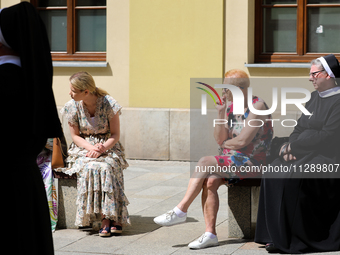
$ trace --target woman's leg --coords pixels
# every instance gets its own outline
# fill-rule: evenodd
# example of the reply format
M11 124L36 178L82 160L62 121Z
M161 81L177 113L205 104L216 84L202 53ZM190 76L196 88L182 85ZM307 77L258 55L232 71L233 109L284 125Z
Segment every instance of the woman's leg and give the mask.
M101 228L99 232L99 236L103 237L104 236L110 236L110 220L105 218L105 216L106 215L102 214L102 224Z
M219 207L219 198L218 193L217 191L219 187L225 183L224 179L219 176L215 175L212 175L208 177L204 183L203 187L202 198L202 206L206 227L206 228L205 232L209 232L217 236L216 231L216 223L217 215Z
M197 196L200 192L203 186L205 179L209 173L201 172L199 173L195 173L195 176L191 177L188 186L186 193L184 197L180 203L177 206L181 211L186 212L193 201ZM212 166L216 167L217 165L217 161L214 156L207 156L201 158L198 163L197 166L202 167L208 166Z
M189 184L185 195L181 202L172 210L171 210L166 213L154 218L154 222L162 226L170 226L183 223L186 221L186 213L190 205L200 192L206 177L208 176L209 172L198 171L194 173L189 182ZM214 156L208 156L200 159L197 166L201 168L207 166L212 166L216 167L217 161Z
M103 213L102 215L102 226L100 227L105 228L106 228L110 226L110 219L104 218L106 217ZM105 234L105 230L103 230L104 232Z
M122 233L122 223L116 221L112 221L111 224L111 233L120 234Z
M190 243L187 247L194 249L198 249L210 247L218 245L218 240L216 230L216 222L217 214L219 207L219 199L217 191L220 185L224 184L224 179L216 175L210 175L205 180L203 184L202 199L202 207L204 215L206 225L206 229L204 234L198 239Z

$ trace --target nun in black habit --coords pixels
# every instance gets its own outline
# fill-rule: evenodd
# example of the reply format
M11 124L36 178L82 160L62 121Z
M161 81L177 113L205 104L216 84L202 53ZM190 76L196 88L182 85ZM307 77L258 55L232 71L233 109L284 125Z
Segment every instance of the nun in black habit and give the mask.
M30 3L22 2L22 3L0 10L0 78L1 90L3 98L1 102L2 116L2 143L3 147L2 168L2 194L3 212L8 212L8 220L3 219L4 238L3 243L8 244L11 251L16 254L54 254L48 206L43 183L36 161L37 155L45 146L47 138L61 136L61 127L56 108L52 87L52 77L53 73L50 49L45 27L36 10Z
M271 166L285 166L291 171L266 174L262 178L258 215L255 238L255 242L265 244L268 252L279 251L286 253L297 253L335 251L340 251L340 166L340 88L335 80L340 77L339 61L331 54L312 61L309 81L313 83L315 89L305 107L312 115L306 115L302 114L288 142L281 147L280 157L273 162Z

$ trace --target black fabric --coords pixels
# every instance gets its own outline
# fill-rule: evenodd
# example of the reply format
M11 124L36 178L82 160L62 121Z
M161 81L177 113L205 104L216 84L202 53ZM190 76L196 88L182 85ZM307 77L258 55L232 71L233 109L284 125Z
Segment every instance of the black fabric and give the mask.
M270 150L270 154L267 158L266 162L268 163L266 164L271 164L278 156L281 148L283 144L289 141L289 137L277 137L276 135L276 137L272 139L271 144Z
M53 73L50 49L45 27L35 9L32 5L25 1L17 5L3 9L0 15L0 26L4 37L9 46L20 55L21 67L11 64L0 64L0 77L1 91L4 98L0 104L2 111L2 140L4 147L3 162L1 172L3 182L8 182L10 188L6 187L7 190L2 190L1 200L8 212L8 220L4 220L3 229L7 232L2 243L12 246L15 254L39 254L50 255L54 254L53 243L49 210L44 185L36 160L38 154L45 146L47 138L59 137L62 133L52 89L52 77Z
M314 115L310 116L302 115L290 138L292 153L298 157L294 164L277 159L272 162L271 166L286 166L298 171L270 173L264 175L262 179L257 224L256 229L255 242L264 244L272 241L276 247L285 253L299 253L315 251L340 251L340 180L339 176L340 169L335 173L323 173L299 172L299 166L309 166L319 164L335 165L340 163L340 95L336 95L326 98L321 98L317 92L313 92L311 99L305 106Z
M340 146L338 146L340 142L340 94L334 95L330 97L321 98L316 90L311 94L311 98L306 105L306 109L312 114L311 116L303 115L301 117L298 121L298 123L290 137L292 153L297 156L301 163L308 162L308 158L319 157L322 164L321 157L325 157L325 161L331 160L334 163L340 163ZM307 157L307 159L303 158Z
M274 243L275 247L286 253L296 253L315 252L336 251L340 250L340 189L340 179L262 179L261 185L260 198L255 238L255 242L263 244L270 243Z
M335 77L336 78L340 78L340 68L339 63L337 59L333 54L329 54L329 55L323 57L326 61L333 73Z
M49 210L43 181L38 167L36 163L37 156L42 150L46 143L46 138L30 133L28 127L32 124L33 120L30 116L31 106L35 103L27 97L23 91L23 87L24 81L22 68L12 64L4 64L0 66L0 78L1 90L3 94L9 100L1 100L3 136L2 137L2 143L4 147L3 162L1 165L1 178L3 183L7 182L10 185L2 185L1 200L7 209L8 213L8 219L3 221L3 229L8 232L4 237L3 243L7 245L12 245L15 254L43 254L49 255L54 254Z
M61 127L57 112L55 101L52 89L52 85L53 69L49 43L45 27L35 8L29 2L22 2L22 3L3 9L0 15L0 26L4 37L9 46L20 55L23 77L23 83L20 87L23 94L29 99L30 103L27 107L30 107L30 116L33 120L32 125L25 128L32 134L42 136L46 138L53 137L57 137L61 136Z

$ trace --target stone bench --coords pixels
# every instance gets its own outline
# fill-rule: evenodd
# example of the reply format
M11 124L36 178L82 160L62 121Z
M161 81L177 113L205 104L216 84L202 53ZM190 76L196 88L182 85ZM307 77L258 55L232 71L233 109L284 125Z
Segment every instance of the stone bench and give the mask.
M241 238L250 239L254 237L256 225L258 207L260 191L261 179L246 179L236 184L232 187L228 189L228 237L233 238ZM290 137L275 137L272 141L270 153L271 156L268 156L266 162L269 164L276 158L283 143L288 141Z
M256 222L260 189L261 179L246 179L236 184L232 187L228 188L228 237L233 238L242 238L249 239L254 237ZM75 174L71 177L62 173L53 172L55 173L55 175L58 199L58 219L57 228L78 228L74 225L76 214L77 183ZM282 144L283 141L279 141L278 144ZM272 146L272 152L276 146ZM271 160L267 160L267 162L271 162Z
M249 239L254 237L256 223L258 204L261 179L248 179L240 182L236 184L232 187L228 188L228 237L233 238L240 238Z
M228 188L228 236L232 238L243 238L248 239L253 238L255 229L259 194L261 179L248 179L236 184L232 187ZM78 227L74 225L76 215L77 182L76 175L71 176L58 172L54 172L58 199L58 216L57 229L73 229Z
M57 228L61 229L70 228L78 228L74 225L76 217L76 209L77 187L77 180L75 174L71 176L67 175L63 173L54 171L55 182L57 191L58 201L58 217Z

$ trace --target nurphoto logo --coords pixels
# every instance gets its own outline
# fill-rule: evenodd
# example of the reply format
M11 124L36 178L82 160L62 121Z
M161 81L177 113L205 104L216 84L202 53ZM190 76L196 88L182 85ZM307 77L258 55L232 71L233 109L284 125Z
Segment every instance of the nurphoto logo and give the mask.
M286 109L288 104L295 105L305 115L312 115L302 104L309 101L311 97L311 93L307 89L301 88L296 88L282 87L281 90L281 115L284 116L286 115ZM244 114L244 96L240 88L234 85L228 84L215 84L215 88L223 88L227 89L232 93L233 97L233 114ZM250 112L251 112L257 115L268 115L272 114L276 110L278 103L278 89L274 87L272 90L272 105L270 109L264 110L258 110L253 107L252 102L253 97L252 88L248 86L248 105ZM203 90L206 94L201 94L201 115L207 115L207 93L213 100L216 105L216 100L211 92L205 88L197 87L199 89ZM283 119L280 124L284 127L294 127L297 125L297 121L293 119ZM258 119L253 119L248 121L248 125L252 127L260 127L264 125L264 120ZM287 93L300 93L304 94L305 98L295 99L291 99L287 98ZM197 82L211 90L217 97L222 106L222 101L216 90L211 86L205 83ZM213 124L214 128L216 124L227 124L229 120L225 119L213 119ZM245 120L241 122L230 123L231 126L236 125L245 125ZM273 127L275 121L281 121L278 119L266 119L265 121L270 121ZM256 126L251 124L254 121L262 123ZM293 123L293 125L288 125L288 123Z

